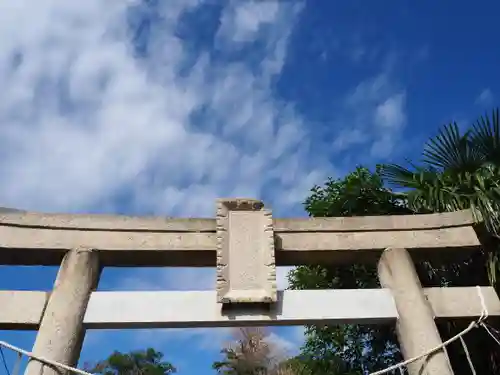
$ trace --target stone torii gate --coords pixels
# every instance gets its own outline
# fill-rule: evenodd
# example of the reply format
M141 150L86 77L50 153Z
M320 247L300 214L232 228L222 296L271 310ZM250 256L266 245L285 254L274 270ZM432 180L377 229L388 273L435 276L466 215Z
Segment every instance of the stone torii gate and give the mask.
M404 358L412 358L442 343L434 319L478 318L483 309L475 287L422 288L411 258L454 256L459 252L479 250L480 246L470 211L425 215L331 218L275 219L261 201L249 199L222 199L217 202L216 219L175 219L98 215L43 214L18 211L0 212L0 265L61 265L52 291L0 291L0 329L38 330L32 353L73 367L77 363L86 329L122 328L201 327L359 323L395 324ZM95 291L102 268L107 266L132 267L142 266L197 267L217 267L216 291L187 291L103 292ZM355 262L377 262L382 289L276 291L276 266L291 266L307 264L343 264ZM409 374L451 375L452 371L445 351L441 350L429 358L416 361L408 366ZM500 301L492 287L480 287L489 315L500 315ZM65 372L31 359L24 375L59 375Z

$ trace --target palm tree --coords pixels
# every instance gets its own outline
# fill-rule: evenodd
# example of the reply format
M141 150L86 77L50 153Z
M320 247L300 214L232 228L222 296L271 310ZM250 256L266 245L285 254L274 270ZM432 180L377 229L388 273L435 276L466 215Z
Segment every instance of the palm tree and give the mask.
M492 112L491 118L486 115L481 117L465 132L461 133L457 124L453 123L443 126L436 137L430 139L424 147L422 165L418 166L412 165L412 170L396 164L381 165L380 171L383 178L390 184L409 189L403 194L407 197L409 208L418 213L453 211L470 208L478 222L483 221L489 234L500 240L500 133L499 108ZM498 269L494 268L496 272L490 272L490 282L495 283Z
M422 154L423 158L420 165L410 164L410 168L394 164L379 166L380 174L388 184L406 189L402 194L407 199L408 207L416 213L443 212L470 209L478 223L482 222L488 239L483 242L484 248L473 257L461 262L446 265L436 269L424 264L428 278L443 284L468 285L480 284L487 280L499 291L498 275L500 271L500 126L499 108L493 110L490 117L486 114L478 119L466 131L461 132L457 124L453 123L443 126L436 137L430 139L425 146ZM496 347L486 349L491 343L484 340L478 332L468 337L480 350L474 350L476 359L489 367L485 371L495 373L500 367L500 358L496 352ZM449 323L442 328L445 334L451 334L460 328L455 324ZM458 354L454 357L463 357L463 353Z

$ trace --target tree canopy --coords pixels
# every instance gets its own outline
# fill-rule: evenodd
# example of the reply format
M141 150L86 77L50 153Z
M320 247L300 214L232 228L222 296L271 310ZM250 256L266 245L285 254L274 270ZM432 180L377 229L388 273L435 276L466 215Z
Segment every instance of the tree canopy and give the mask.
M299 358L314 375L333 374L361 374L383 368L401 359L393 327L385 326L368 326L352 324L339 326L306 326L306 340ZM329 178L323 186L314 186L305 202L305 209L312 217L333 216L397 215L411 213L403 200L384 187L383 182L379 174L363 167L358 167L355 171L340 179ZM336 267L314 266L299 266L288 274L290 289L318 289L379 288L375 265L354 264L354 265Z
M233 340L226 347L221 350L222 360L214 362L212 367L220 374L229 375L312 375L303 365L300 361L295 358L288 358L278 344L272 340L269 332L266 328L252 327L247 328L239 328L233 331Z
M381 175L389 184L407 189L404 194L408 202L408 207L416 213L453 211L470 208L478 221L483 221L489 236L488 246L484 249L488 264L488 273L491 284L495 284L500 271L499 252L500 226L500 125L499 108L493 110L491 116L485 115L476 120L470 127L462 131L455 122L443 126L435 137L430 138L423 150L421 163L417 165L412 163L410 168L395 164L382 165L380 169Z
M163 360L163 353L159 352L152 348L149 348L145 350L132 351L128 353L123 353L116 351L111 354L108 358L99 362L95 365L91 367L87 366L86 371L96 374L107 375L168 375L176 372L176 368L169 362Z
M328 179L323 186L314 186L305 202L305 207L310 216L343 216L417 214L472 208L478 220L484 220L486 229L490 235L484 250L467 259L462 259L446 264L434 265L430 261L415 264L423 285L445 286L483 285L489 281L495 285L499 268L498 233L498 214L500 206L500 146L499 113L495 109L491 117L483 116L462 134L455 123L443 126L437 136L430 139L424 148L422 164L408 169L395 164L377 166L375 171L360 167L342 179ZM307 339L298 358L315 374L363 374L386 367L401 359L392 327L369 327L358 325L307 327ZM376 288L378 285L375 268L361 263L348 266L327 267L321 266L299 266L289 274L291 289L333 288ZM469 348L480 372L493 373L500 368L496 345L481 332L476 330L468 334ZM462 348L459 344L450 346L448 352L455 366L457 374L469 371ZM461 322L438 323L443 337L449 338L464 328ZM384 181L406 190L402 193L395 193L384 186Z
M438 269L434 268L426 276L441 285L460 286L483 285L491 284L499 294L500 249L500 123L498 107L490 115L486 114L480 117L470 126L462 131L455 122L442 126L436 136L429 139L424 147L420 163L411 163L410 169L396 164L382 165L379 173L388 183L405 189L404 196L407 200L409 208L416 213L453 211L464 209L471 209L477 221L482 223L476 227L482 241L482 249L469 258L443 265ZM478 373L496 373L500 367L500 358L496 344L481 331L475 330L467 336L471 356L476 364ZM450 347L449 354L458 374L467 368L463 351L459 344ZM449 338L464 328L464 323L450 321L439 325L443 337Z
M224 357L222 361L216 361L213 365L213 369L217 370L218 373L226 375L255 375L265 373L269 368L273 366L273 359L271 355L271 349L270 345L266 340L267 335L265 330L260 328L242 328L234 331L234 342L227 347L222 349L221 353Z

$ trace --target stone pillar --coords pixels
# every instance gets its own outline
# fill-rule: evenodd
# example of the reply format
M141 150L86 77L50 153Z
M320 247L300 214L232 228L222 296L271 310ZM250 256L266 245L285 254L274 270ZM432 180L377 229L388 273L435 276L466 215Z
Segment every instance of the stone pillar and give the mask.
M43 315L33 349L33 354L74 367L77 364L85 333L83 326L83 321L88 301L92 290L96 288L101 271L97 252L90 249L75 249L66 253L59 270L54 286ZM24 375L66 375L67 371L47 365L35 360L29 360Z
M391 248L384 251L379 262L378 269L379 279L382 287L391 289L399 315L396 327L400 348L405 359L416 357L428 350L440 345L442 341L434 320L433 313L423 293L421 285L412 260L406 249L398 248ZM445 350L440 350L429 356L415 361L407 367L410 375L454 375L449 360Z

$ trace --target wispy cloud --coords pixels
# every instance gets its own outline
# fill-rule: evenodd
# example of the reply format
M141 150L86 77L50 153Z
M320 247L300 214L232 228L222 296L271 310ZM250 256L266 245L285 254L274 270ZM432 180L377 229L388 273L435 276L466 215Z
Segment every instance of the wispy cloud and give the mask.
M258 37L258 33L262 31L263 26L275 24L280 12L280 7L279 3L275 1L265 2L253 2L232 2L225 10L221 19L221 26L219 29L218 36L227 41L234 42L252 42Z
M202 41L206 30L200 29L190 38L179 38L179 28L197 25L182 25L205 10L203 1L151 2L149 7L138 1L108 1L92 0L82 3L70 3L60 0L35 2L9 1L0 3L0 79L2 83L0 94L0 145L2 152L0 167L2 205L48 211L110 211L199 216L213 216L215 198L222 196L266 197L274 209L284 211L300 203L311 186L325 175L327 160L310 151L310 133L299 114L276 97L272 89L272 78L280 73L286 56L289 36L301 7L293 2L231 2L220 11L220 27L213 30L214 41ZM212 288L215 284L214 270L159 271L155 273L136 271L127 277L116 273L108 283L103 277L103 284L121 289L156 289L176 283L183 290ZM178 331L177 337L196 341L200 345L217 345L226 335L225 330L199 330ZM159 332L142 331L129 334L129 339L162 340ZM91 333L85 344L102 342L103 335ZM138 35L129 26L134 21L144 33Z
M399 129L405 124L406 120L406 116L404 111L405 93L399 93L391 96L383 102L376 107L374 117L375 115L375 124L382 129L386 129L390 130Z
M378 160L388 157L395 150L407 122L406 107L406 90L398 84L388 67L384 67L382 72L361 82L345 96L344 101L340 107L340 113L336 121L339 128L332 144L333 151L339 153L353 146L360 146L366 148L369 152L360 154L360 158L365 158L356 161L366 162L366 158L374 158Z
M3 204L34 209L54 211L119 210L126 199L132 211L213 216L213 202L216 197L242 195L272 198L275 205L285 208L299 203L307 191L300 182L305 179L309 182L321 176L325 160L313 160L307 143L308 131L298 114L275 98L270 87L270 78L280 72L286 53L288 37L300 8L292 2L232 2L222 11L221 24L215 37L217 54L202 44L196 52L197 60L190 69L185 63L195 56L189 46L200 35L187 40L176 37L176 31L185 20L184 14L200 12L201 2L189 1L160 2L154 10L156 16L146 20L149 35L137 41L146 52L138 57L138 46L131 43L128 20L146 5L130 2L92 0L80 5L59 1L40 1L26 9L17 2L1 2L0 11L4 19L1 26L0 75L3 88L0 94L0 145L3 151L0 174L5 182L0 189ZM271 185L284 191L291 187L302 186L302 191L282 196L267 189ZM291 179L289 173L291 159L296 168Z
M1 205L35 210L78 212L90 211L192 216L214 216L214 200L221 196L246 196L265 199L279 216L296 211L311 187L332 172L327 149L323 150L313 129L291 103L284 102L276 93L274 84L284 68L291 35L303 6L294 1L230 1L224 6L201 0L144 1L126 0L71 2L63 0L9 0L0 2L0 149ZM338 149L355 144L369 145L373 154L379 155L390 150L405 122L404 106L405 93L384 73L362 83L349 93L344 105L345 116L349 121L334 143ZM206 289L215 286L214 270L190 270L117 272L107 279L103 276L103 287L111 289L175 289ZM177 335L211 345L226 337L226 330L179 330ZM127 339L164 340L158 331L141 331L139 336L132 334ZM278 275L280 289L286 287L286 270L280 268ZM215 22L199 25L207 10L213 13ZM301 328L292 334L301 337Z
M216 273L215 268L178 268L174 269L158 268L140 268L135 270L105 269L102 277L106 280L99 285L99 290L111 290L115 291L124 290L132 291L149 290L215 290L216 282ZM277 267L277 285L279 290L284 290L288 288L288 282L287 275L292 267Z
M482 106L489 106L493 103L494 99L494 96L492 92L489 88L484 88L478 96L475 101L475 104Z

